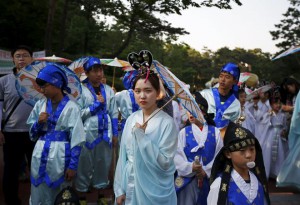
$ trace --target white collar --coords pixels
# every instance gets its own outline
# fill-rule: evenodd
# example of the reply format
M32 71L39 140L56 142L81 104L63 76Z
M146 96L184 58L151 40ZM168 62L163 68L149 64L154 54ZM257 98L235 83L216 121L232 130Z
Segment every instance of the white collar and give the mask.
M250 183L246 183L244 179L241 177L237 171L233 169L231 175L234 181L238 187L250 202L252 203L257 196L258 190L258 181L256 177L253 173L249 171L250 179Z

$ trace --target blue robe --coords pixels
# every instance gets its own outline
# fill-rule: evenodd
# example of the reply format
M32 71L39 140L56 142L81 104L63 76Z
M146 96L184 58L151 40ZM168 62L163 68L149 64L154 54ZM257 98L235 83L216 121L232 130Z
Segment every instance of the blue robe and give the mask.
M65 97L59 104L56 111L52 111L52 106L50 101L45 99L39 100L35 105L27 121L30 126L30 136L33 141L37 140L32 157L31 172L30 170L32 187L31 196L31 204L53 204L55 198L53 198L63 187L59 186L65 182L64 174L67 168L74 170L77 170L78 163L81 147L85 141L85 135L78 105L74 102ZM49 116L46 124L39 124L37 123L40 113L47 111ZM39 191L39 189L43 189L43 191Z

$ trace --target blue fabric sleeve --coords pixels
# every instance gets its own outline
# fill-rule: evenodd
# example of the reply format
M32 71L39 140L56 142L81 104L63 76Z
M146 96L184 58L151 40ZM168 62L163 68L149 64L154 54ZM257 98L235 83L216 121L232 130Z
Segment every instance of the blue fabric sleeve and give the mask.
M30 130L30 134L31 138L32 141L36 141L39 137L45 134L46 132L42 130L43 127L45 123L41 123L35 122L32 126Z
M89 107L90 111L92 116L96 115L99 110L105 108L105 103L102 103L98 101L96 101L91 105Z
M117 118L113 118L112 121L112 126L113 136L118 137L118 119Z
M78 146L73 147L71 150L71 160L68 168L73 170L77 170L79 159L79 158L81 151L82 147L78 145Z

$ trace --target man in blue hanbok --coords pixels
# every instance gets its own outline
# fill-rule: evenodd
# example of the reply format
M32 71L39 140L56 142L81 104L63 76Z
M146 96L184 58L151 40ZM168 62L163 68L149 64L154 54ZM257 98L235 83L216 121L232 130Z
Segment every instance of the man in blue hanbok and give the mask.
M214 113L215 115L214 122L215 120L216 127L220 129L222 138L224 136L224 132L227 126L230 121L236 121L241 113L241 108L240 103L238 99L238 88L237 84L239 80L240 73L240 69L236 64L232 63L228 63L223 66L220 72L219 77L219 84L218 88L205 89L200 92L202 96L206 99L209 105L208 109L208 113Z

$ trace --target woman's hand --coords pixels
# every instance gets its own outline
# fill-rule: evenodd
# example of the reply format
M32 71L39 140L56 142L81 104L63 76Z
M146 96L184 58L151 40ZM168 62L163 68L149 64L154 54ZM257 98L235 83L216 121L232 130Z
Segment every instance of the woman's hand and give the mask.
M142 125L141 125L138 123L135 124L136 127L144 130L144 132L147 126L147 123L145 123Z
M116 198L118 199L116 199L117 205L123 205L124 201L125 203L125 197L126 199L125 194L122 195Z

